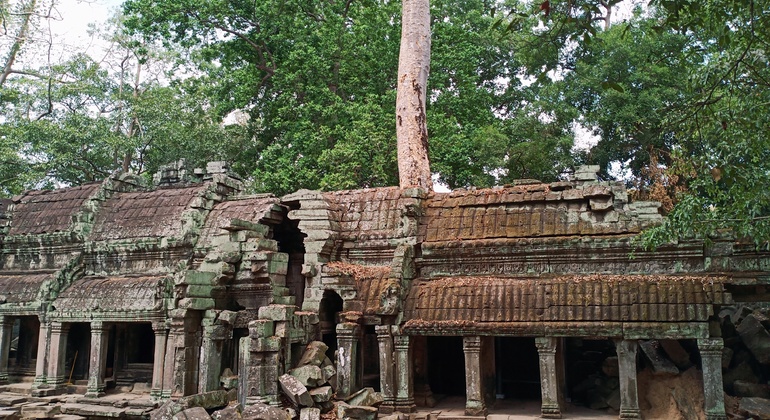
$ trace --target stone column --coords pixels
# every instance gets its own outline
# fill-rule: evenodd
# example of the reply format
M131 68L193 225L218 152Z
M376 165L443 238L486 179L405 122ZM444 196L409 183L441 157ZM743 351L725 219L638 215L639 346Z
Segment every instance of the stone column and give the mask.
M0 384L8 383L9 379L8 374L8 367L10 348L12 337L13 320L11 317L0 315Z
M152 326L154 334L154 349L153 366L152 387L150 393L151 397L155 400L163 399L163 387L164 369L168 331L165 322L154 322Z
M102 321L93 321L91 324L91 342L89 366L89 377L87 387L86 397L96 398L104 395L105 385L104 377L106 366L108 335L105 327Z
M50 341L49 338L49 329L47 324L41 319L39 332L36 365L36 375L33 384L33 389L44 388L47 383L48 359L48 349Z
M164 372L162 398L172 397L176 398L197 393L198 385L199 353L200 349L199 332L201 320L199 311L177 309L169 311L170 319L166 353L164 364Z
M391 334L391 325L379 325L374 327L377 335L379 355L380 381L380 391L384 400L380 407L380 411L384 413L391 413L395 408L395 370L394 355L393 338Z
M615 341L619 367L620 394L621 400L620 413L619 418L624 419L640 419L641 417L638 400L637 379L637 358L638 342L634 340L619 339Z
M50 341L48 361L47 383L54 387L60 387L64 385L67 379L67 373L65 368L67 340L70 325L59 322L52 322L50 325Z
M222 354L225 339L232 338L232 330L221 324L216 322L214 311L207 311L206 315L203 319L202 324L203 331L199 369L200 375L198 392L202 393L219 389L222 366Z
M336 328L338 345L337 356L337 376L338 380L337 397L343 399L358 391L360 382L357 379L359 375L357 355L360 337L359 336L360 329L358 325L354 323L339 323Z
M539 359L541 391L541 418L561 418L561 412L559 390L559 381L557 372L556 357L557 345L558 339L554 337L536 337L535 342L538 351Z
M415 412L413 381L413 371L411 342L410 337L406 335L394 335L394 342L396 369L397 388L395 399L395 410L406 413Z
M482 376L482 369L480 356L482 344L482 339L478 336L465 336L463 339L463 347L465 358L466 396L466 405L465 414L469 416L486 416L487 411L484 399Z
M724 402L723 383L721 365L723 342L722 338L706 338L697 340L701 358L704 387L704 409L707 420L727 420Z

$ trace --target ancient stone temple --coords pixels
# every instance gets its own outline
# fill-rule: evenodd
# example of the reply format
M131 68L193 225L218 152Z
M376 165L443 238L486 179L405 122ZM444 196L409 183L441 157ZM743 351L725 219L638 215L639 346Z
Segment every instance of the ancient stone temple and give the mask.
M417 405L431 405L436 394L464 394L467 415L482 416L495 400L533 386L543 417L560 418L575 373L568 368L574 343L598 341L613 346L618 361L620 418L640 418L636 360L639 340L683 340L697 349L703 380L704 410L709 419L726 419L722 390L723 341L717 315L721 307L743 301L766 302L770 254L757 252L752 244L725 238L679 242L648 252L636 248L633 237L644 228L663 221L656 202L631 202L624 185L596 180L596 167L580 168L571 181L546 184L527 179L506 187L438 193L415 189L383 188L335 192L301 191L282 197L241 194L242 183L221 164L212 163L204 170L187 171L181 163L162 169L151 186L135 175L117 173L100 183L49 191L31 191L0 204L0 382L29 382L32 395L64 393L67 384L87 380L85 395L97 398L115 386L143 387L158 401L220 389L224 371L237 375L237 399L243 404L281 404L281 376L297 365L309 341L323 341L334 364L336 398L344 398L369 385L382 393L380 412L411 412Z

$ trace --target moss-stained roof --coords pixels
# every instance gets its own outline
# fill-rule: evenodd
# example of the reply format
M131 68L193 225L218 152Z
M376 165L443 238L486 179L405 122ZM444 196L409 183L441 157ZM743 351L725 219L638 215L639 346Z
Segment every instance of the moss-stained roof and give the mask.
M258 196L231 200L217 204L209 214L202 229L201 242L198 244L208 245L212 237L220 234L227 233L223 229L231 225L232 219L238 219L254 223L258 223L279 201L277 197L270 195Z
M0 276L0 294L4 300L2 303L16 304L33 302L37 300L39 291L44 282L45 282L53 277L53 273L20 273L10 274L2 273Z
M475 327L483 328L484 323L500 327L510 323L541 322L705 322L711 314L713 304L729 303L731 298L724 290L724 278L703 276L629 275L588 275L584 276L563 276L546 278L460 277L417 282L412 286L405 308L406 327L418 328L445 327L455 324L464 328Z
M98 277L93 276L81 279L75 282L62 292L55 301L54 305L57 311L66 312L72 312L93 311L97 312L112 311L156 311L162 309L162 300L164 293L166 281L166 276L132 276Z
M98 241L140 238L174 236L181 232L184 221L181 214L187 209L192 207L193 201L206 189L206 185L196 185L191 187L175 188L162 188L154 191L142 192L120 192L116 193L104 203L102 209L96 214L91 240Z
M23 195L14 207L11 219L10 235L39 234L67 231L71 228L73 217L80 209L85 200L89 198L100 186L99 182L76 187L65 188L54 190L43 190L29 191Z

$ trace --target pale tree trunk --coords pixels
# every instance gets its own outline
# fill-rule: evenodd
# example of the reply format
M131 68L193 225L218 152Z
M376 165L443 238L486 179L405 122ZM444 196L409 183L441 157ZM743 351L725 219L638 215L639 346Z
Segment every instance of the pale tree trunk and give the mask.
M35 11L37 0L32 0L23 8L22 15L22 19L19 31L15 34L15 39L11 46L10 50L2 70L0 73L0 86L3 86L7 79L14 71L13 66L22 47L27 40L30 23L30 21Z
M396 124L399 178L400 188L420 187L431 190L432 184L428 155L428 140L426 114L426 93L430 62L430 21L429 0L402 0L402 32L399 61L396 112Z

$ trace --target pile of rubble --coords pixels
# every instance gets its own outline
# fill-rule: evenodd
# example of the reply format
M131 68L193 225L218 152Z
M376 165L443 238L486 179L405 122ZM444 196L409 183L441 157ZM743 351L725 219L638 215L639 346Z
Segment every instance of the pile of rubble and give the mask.
M346 419L374 420L377 416L378 407L383 401L382 396L371 388L365 388L347 398L343 401L334 401L335 392L337 388L337 373L332 362L326 355L329 346L319 341L314 341L308 344L296 367L280 377L279 381L282 391L291 403L294 409L299 410L299 420L319 420L322 414L331 413L341 420Z
M724 345L722 363L725 392L729 395L740 398L737 408L737 414L739 418L770 418L770 354L770 320L768 308L754 309L747 306L724 307L719 314Z

